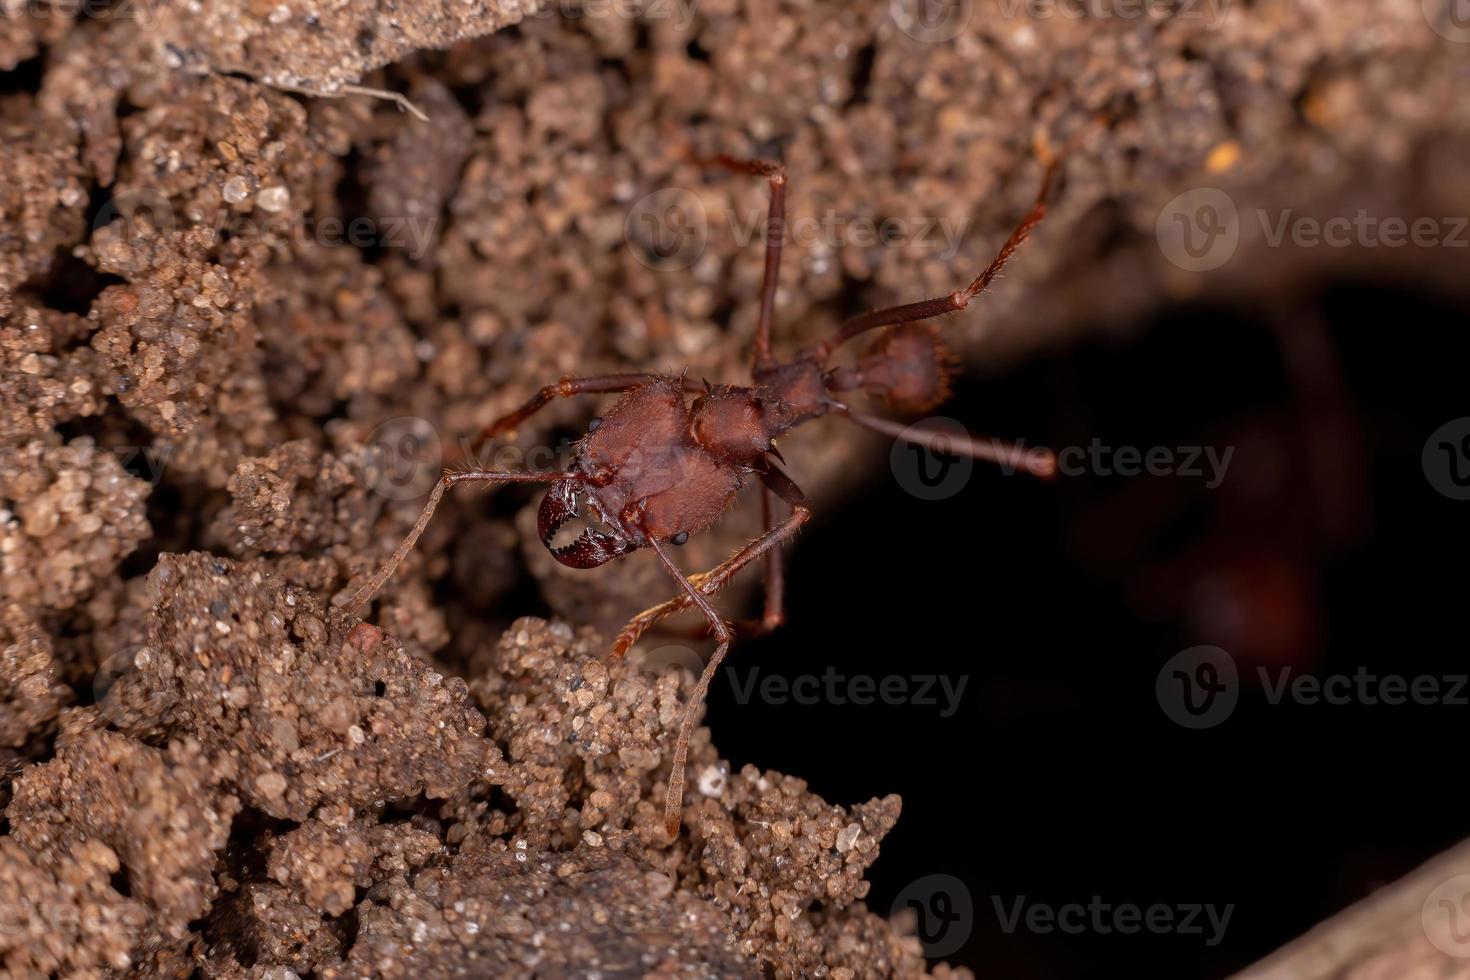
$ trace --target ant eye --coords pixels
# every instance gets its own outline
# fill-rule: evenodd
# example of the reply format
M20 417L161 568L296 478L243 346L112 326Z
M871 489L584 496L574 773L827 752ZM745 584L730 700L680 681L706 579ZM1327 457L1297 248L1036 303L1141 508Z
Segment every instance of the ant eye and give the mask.
M593 417L587 425L587 431L590 432L596 431L602 423L603 419L600 417Z
M689 537L689 533L686 531L680 531L671 537L670 541L673 545L680 546L686 543Z

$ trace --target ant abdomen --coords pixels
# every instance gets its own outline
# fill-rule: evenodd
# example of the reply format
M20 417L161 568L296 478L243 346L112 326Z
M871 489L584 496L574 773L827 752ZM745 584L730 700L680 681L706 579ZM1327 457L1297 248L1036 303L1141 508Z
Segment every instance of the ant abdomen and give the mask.
M950 395L952 380L958 369L957 360L939 338L937 325L927 321L904 324L887 331L856 365L857 385L898 412L911 415L927 412L947 400Z

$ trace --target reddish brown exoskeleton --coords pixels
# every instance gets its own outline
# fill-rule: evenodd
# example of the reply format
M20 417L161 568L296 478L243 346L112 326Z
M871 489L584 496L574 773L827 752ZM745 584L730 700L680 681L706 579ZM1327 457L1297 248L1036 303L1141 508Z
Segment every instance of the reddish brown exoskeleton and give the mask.
M460 483L553 483L538 509L538 532L559 562L575 568L592 568L639 549L650 548L680 588L676 596L633 617L616 640L611 656L621 658L645 631L666 617L693 605L705 618L719 645L700 675L677 738L665 804L666 829L672 838L679 830L687 749L697 712L734 636L709 599L746 565L766 557L766 594L761 629L772 629L784 620L780 548L811 516L808 499L783 469L774 440L797 425L832 412L872 430L946 452L994 461L1047 478L1056 471L1051 452L906 426L853 410L836 398L841 392L862 391L901 412L919 415L947 399L954 362L929 319L966 308L989 284L1042 218L1056 163L1049 160L1038 197L987 268L967 286L942 297L870 312L847 321L826 341L781 362L772 355L770 329L784 236L786 176L781 164L719 157L711 162L731 170L766 177L770 188L765 269L754 344L753 384L711 385L650 373L568 378L542 389L523 406L484 429L474 447L509 432L557 398L621 391L624 397L590 425L566 471L551 473L506 472L475 468L446 470L413 528L388 561L347 603L349 613L361 607L387 580L421 535L446 489ZM669 551L716 521L752 475L761 480L765 532L712 570L690 577L675 563ZM859 335L878 328L884 331L866 354L849 366L829 367L835 349ZM564 546L553 546L558 530L579 516L588 522L581 534ZM790 512L777 520L777 498Z

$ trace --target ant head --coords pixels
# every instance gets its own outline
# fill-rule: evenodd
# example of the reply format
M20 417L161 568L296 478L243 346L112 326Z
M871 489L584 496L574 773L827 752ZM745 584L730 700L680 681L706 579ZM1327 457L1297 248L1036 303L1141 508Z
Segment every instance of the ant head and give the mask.
M930 322L915 322L902 325L885 332L857 365L860 386L898 412L905 414L923 414L947 400L950 395L950 384L957 371L956 359L940 340L938 326Z
M575 480L561 480L553 484L538 509L538 534L543 544L559 562L570 567L583 569L597 567L643 546L640 537L631 533L614 517L603 513L594 493L589 493L586 484ZM581 516L584 501L587 506L587 521L582 533L564 545L555 545L556 534L565 524Z

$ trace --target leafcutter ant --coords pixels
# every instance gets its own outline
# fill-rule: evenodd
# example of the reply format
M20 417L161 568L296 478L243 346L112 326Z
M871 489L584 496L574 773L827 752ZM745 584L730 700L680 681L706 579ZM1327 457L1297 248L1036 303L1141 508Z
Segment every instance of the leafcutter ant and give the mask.
M1057 162L1048 158L1038 197L988 266L970 284L944 296L870 312L848 319L826 340L783 362L771 352L771 322L783 246L787 176L781 163L718 157L703 162L766 179L769 185L765 265L754 343L751 385L706 384L655 373L628 373L563 379L542 389L524 405L488 426L474 442L475 448L511 431L554 400L579 395L621 393L622 397L588 428L564 472L538 473L454 467L445 471L410 533L387 561L346 604L348 613L361 608L383 585L419 539L447 488L463 483L552 483L538 510L538 532L543 543L563 565L588 570L645 547L651 549L679 588L675 596L634 616L616 639L610 656L620 659L645 631L664 618L693 605L706 619L718 646L701 673L678 732L665 803L666 830L672 838L680 827L688 743L700 706L735 634L709 601L738 571L765 557L766 591L761 630L773 629L784 621L783 572L779 549L812 515L807 497L785 471L775 439L804 422L833 412L862 427L935 450L996 462L1045 478L1055 474L1055 459L1049 451L903 425L849 408L838 395L859 390L899 413L919 415L946 401L955 365L931 319L967 308L988 286L1042 218ZM674 561L670 550L716 522L752 475L761 482L765 532L710 571L688 576ZM849 366L829 366L838 347L869 331L882 331L870 349ZM559 528L579 516L588 523L580 535L563 546L553 544Z

